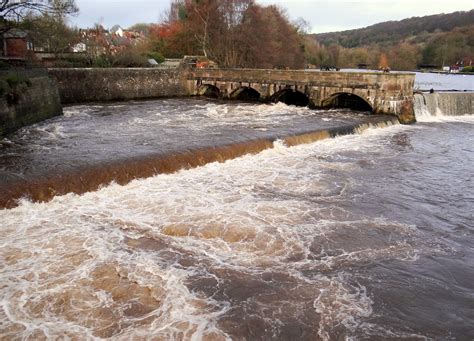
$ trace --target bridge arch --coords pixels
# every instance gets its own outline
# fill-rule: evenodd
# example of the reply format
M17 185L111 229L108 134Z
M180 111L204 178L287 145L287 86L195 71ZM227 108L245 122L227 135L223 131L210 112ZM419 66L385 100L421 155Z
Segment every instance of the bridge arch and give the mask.
M220 96L220 90L216 86L209 84L203 84L198 88L197 95L199 96L203 96L213 98L219 98Z
M240 87L236 89L228 96L232 99L248 101L258 101L261 97L260 93L256 90L250 87Z
M335 93L330 96L322 101L322 107L327 109L334 108L346 108L358 111L368 111L373 112L373 108L371 104L365 99L357 95L349 93L343 92L338 92L340 93Z
M270 101L275 103L278 102L282 102L288 105L303 106L308 106L310 102L309 97L300 91L294 90L290 88L286 88L279 91L275 93L271 96Z

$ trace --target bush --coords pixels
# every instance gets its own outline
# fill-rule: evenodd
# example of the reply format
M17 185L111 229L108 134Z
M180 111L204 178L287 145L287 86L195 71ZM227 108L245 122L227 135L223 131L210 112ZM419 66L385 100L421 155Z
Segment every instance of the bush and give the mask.
M27 77L23 75L19 74L8 74L4 79L0 80L0 96L5 97L8 103L8 104L12 105L18 103L21 95L26 89L28 87L32 86L31 80Z
M105 68L111 67L113 66L111 60L108 58L104 56L102 56L92 60L92 67Z
M146 57L141 54L137 51L132 49L128 49L121 52L114 57L113 62L113 66L126 67L144 67L148 66L148 61Z
M157 62L159 63L163 63L165 60L164 56L161 53L153 51L152 52L148 52L146 56L147 56L147 58L153 59Z
M65 55L67 56L63 56L54 63L55 68L56 67L90 67L92 62L90 58L88 56L84 55Z
M11 89L13 89L20 86L24 83L26 86L30 87L32 84L30 80L25 76L16 74L9 74L5 79Z
M462 71L463 72L465 72L474 73L474 66L467 66L463 68Z

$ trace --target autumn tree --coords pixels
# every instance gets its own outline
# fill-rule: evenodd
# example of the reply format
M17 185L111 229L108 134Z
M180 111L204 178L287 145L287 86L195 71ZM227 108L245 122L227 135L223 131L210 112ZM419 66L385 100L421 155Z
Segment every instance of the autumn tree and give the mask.
M173 1L164 21L156 27L153 33L154 44L168 57L174 57L190 54L203 55L215 61L222 67L272 67L276 66L293 67L302 67L304 63L304 49L298 35L298 29L291 24L282 10L274 6L263 7L257 4L252 0L176 0Z
M328 53L329 55L328 60L328 64L333 65L331 66L341 67L340 59L341 51L342 49L340 45L336 44L331 44L328 48Z
M198 54L198 44L192 33L183 28L183 22L179 21L174 21L172 22L164 22L150 27L148 43L149 50L153 52L157 52L169 58L178 58L184 55L193 55Z
M296 68L300 68L304 67L304 50L303 46L300 42L297 29L289 21L285 13L279 8L275 6L269 6L264 8L263 17L266 24L270 29L270 38L269 42L270 48L270 55L272 56L273 64L284 67Z
M389 64L387 56L385 53L382 53L380 56L379 65L379 69L384 69L389 68Z
M392 69L401 70L415 70L421 57L421 56L416 46L406 43L400 43L391 49L390 53L391 67Z
M447 65L452 65L465 58L468 59L474 59L474 25L473 25L453 30L452 32L440 33L433 37L431 39L426 45L422 51L422 59L425 64Z
M332 62L337 55L331 52L331 45L339 46L339 67L352 67L367 60L367 64L378 67L382 53L386 53L386 57L390 62L390 67L399 70L414 70L420 63L436 65L437 66L467 63L474 59L474 10L469 11L406 19L399 22L392 21L378 24L366 28L339 32L310 35L318 44L320 48L314 49L307 58L324 64L324 60Z
M351 60L352 64L351 66L355 67L360 64L368 64L369 62L369 51L365 48L356 48L352 50L352 56Z
M138 23L131 26L127 29L129 31L138 32L144 35L145 36L149 36L150 30L152 26L152 24L146 23Z

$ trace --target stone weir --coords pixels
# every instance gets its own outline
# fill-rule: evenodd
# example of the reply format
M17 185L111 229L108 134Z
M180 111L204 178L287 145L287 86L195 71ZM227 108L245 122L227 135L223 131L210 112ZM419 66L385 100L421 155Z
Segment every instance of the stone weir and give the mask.
M97 190L102 186L115 182L121 185L125 185L135 179L145 178L161 174L171 173L181 170L202 166L214 162L222 162L249 154L255 154L274 147L274 142L279 141L287 146L294 146L343 135L360 133L371 127L386 127L400 123L394 115L372 115L349 123L341 123L336 125L329 123L323 128L313 128L309 127L296 133L286 132L275 133L259 131L249 140L245 135L234 142L214 145L215 137L197 147L180 148L173 145L167 152L156 151L143 155L134 155L129 158L113 158L108 160L95 162L85 158L78 161L73 161L62 158L59 152L49 155L49 162L36 168L33 161L29 161L30 167L25 173L22 168L19 176L16 163L11 167L7 166L0 170L0 209L17 207L23 198L36 202L47 202L55 197L70 193L81 194Z
M417 117L442 116L449 116L470 115L474 114L474 92L439 92L434 93L418 93L414 95L415 113Z

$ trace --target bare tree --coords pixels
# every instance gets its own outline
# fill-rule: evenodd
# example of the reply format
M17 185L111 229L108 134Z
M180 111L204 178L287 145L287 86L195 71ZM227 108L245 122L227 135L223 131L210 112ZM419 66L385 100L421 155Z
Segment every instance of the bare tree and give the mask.
M62 17L66 15L76 14L78 12L78 8L75 3L75 0L0 0L0 33L3 33L17 26L17 23L24 19L27 15L36 14L45 14L53 16Z
M57 54L66 52L77 39L78 31L68 26L63 18L51 16L47 14L41 15L33 15L26 17L23 21L22 29L24 29L29 32L30 38L35 47L40 47L46 52Z
M261 6L253 0L173 0L170 12L175 14L168 17L168 22L159 25L156 35L160 43L159 50L166 56L180 56L188 54L201 54L218 63L219 67L251 67L270 68L276 66L298 68L304 66L304 48L298 31L303 29L302 21L299 29L290 22L282 9L275 6Z
M253 0L188 0L187 4L187 8L189 15L186 21L191 25L187 26L194 32L194 36L199 45L203 55L212 59L219 61L222 66L234 66L240 64L240 60L242 56L239 50L239 44L240 36L239 32L245 12L252 3L253 5Z
M298 33L301 34L305 34L303 35L309 34L311 29L311 25L308 21L301 17L300 17L293 21L292 23L295 28L296 28Z

